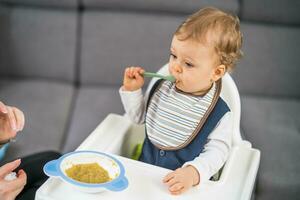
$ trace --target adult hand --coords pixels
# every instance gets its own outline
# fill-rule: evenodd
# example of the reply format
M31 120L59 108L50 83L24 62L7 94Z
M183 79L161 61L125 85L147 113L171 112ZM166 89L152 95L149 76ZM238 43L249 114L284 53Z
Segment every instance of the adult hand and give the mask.
M10 139L15 137L18 131L20 131L23 129L25 122L24 115L22 111L15 107L8 106L4 104L4 103L0 101L0 143L4 142Z
M124 75L123 86L123 90L128 91L134 91L140 89L144 84L144 77L141 75L145 72L144 71L141 67L136 67L132 66L125 69Z
M176 169L176 170L166 175L163 181L168 187L171 194L176 195L182 194L182 193L186 191L193 186L199 184L200 177L197 170L193 166L189 165L188 166Z
M27 178L26 174L23 170L19 170L17 173L17 178L13 180L8 181L4 179L5 176L10 173L14 170L20 165L21 161L20 159L19 159L12 162L6 164L1 167L0 168L0 199L3 200L14 200L19 193L21 192L24 187L26 183Z

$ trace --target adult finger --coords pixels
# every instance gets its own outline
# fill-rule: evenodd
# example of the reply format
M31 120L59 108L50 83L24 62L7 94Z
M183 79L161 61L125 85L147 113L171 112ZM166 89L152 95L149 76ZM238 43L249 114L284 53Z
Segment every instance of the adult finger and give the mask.
M10 181L6 183L7 187L11 189L8 189L12 192L9 193L9 198L7 199L15 199L19 193L23 190L26 183L26 175L24 171L19 170L18 174L19 174L18 180L19 179L21 180L17 181ZM24 180L25 178L25 182Z
M27 175L23 169L20 169L18 172L18 178L19 178L25 181L25 182L24 186L26 184L27 180Z
M6 107L4 103L0 101L0 112L4 113L5 114L8 112Z
M12 109L9 105L8 107L7 105L8 113L7 112L8 116L11 128L14 130L18 129L17 128L16 123L16 119Z
M25 120L24 113L22 111L15 107L12 107L13 112L16 120L16 126L19 131L22 130L23 130L25 122Z
M21 159L18 159L14 161L6 164L1 167L0 168L0 179L2 179L8 174L14 170L20 165L21 161Z
M13 188L16 190L17 190L24 187L26 185L27 179L26 172L25 174L24 170L19 170L18 172L18 176L17 178L13 180L8 182L7 185L8 187Z
M15 190L9 194L9 198L7 199L15 199L18 195L19 193L20 195L21 191L25 188L23 187L20 188L16 190Z

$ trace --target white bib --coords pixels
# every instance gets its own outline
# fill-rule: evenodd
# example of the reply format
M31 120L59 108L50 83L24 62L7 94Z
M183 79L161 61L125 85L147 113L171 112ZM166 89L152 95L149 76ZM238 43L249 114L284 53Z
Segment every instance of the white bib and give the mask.
M156 90L150 100L146 116L146 128L147 134L151 142L155 145L165 149L173 149L181 146L189 140L195 132L201 120L205 115L213 102L216 92L216 84L214 83L210 90L203 96L197 96L184 93L178 90L172 82L164 81Z

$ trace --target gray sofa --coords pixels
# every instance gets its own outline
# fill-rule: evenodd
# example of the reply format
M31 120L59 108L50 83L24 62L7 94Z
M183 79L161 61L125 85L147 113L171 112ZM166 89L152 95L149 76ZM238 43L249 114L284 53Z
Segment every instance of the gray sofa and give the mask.
M195 1L191 0L151 0L146 1L134 0L10 0L0 0L0 100L11 105L15 105L24 111L26 118L26 128L19 135L16 142L11 144L3 162L43 150L54 150L65 152L73 151L109 113L124 113L118 93L124 68L130 65L140 65L151 71L155 71L168 61L168 51L172 35L179 24L190 14L204 6L213 6L237 14L241 20L241 28L244 35L244 57L239 63L233 75L241 94L242 106L241 128L247 140L251 141L254 147L261 150L261 163L253 198L258 200L275 199L295 199L300 196L300 153L298 149L300 142L300 65L300 13L300 1L294 0L230 0L226 1L218 0Z

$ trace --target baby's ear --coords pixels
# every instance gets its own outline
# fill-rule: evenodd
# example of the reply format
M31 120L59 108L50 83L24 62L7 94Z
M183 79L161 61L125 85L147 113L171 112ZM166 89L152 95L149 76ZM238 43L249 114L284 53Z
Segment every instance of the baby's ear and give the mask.
M218 66L214 69L213 80L214 81L216 81L223 77L226 72L226 66L222 64Z

